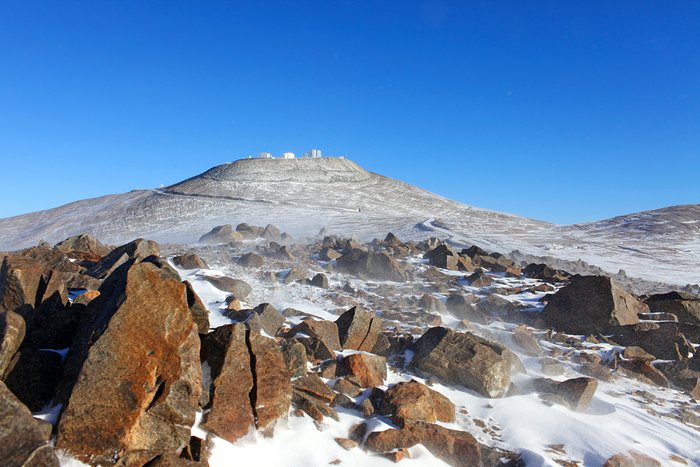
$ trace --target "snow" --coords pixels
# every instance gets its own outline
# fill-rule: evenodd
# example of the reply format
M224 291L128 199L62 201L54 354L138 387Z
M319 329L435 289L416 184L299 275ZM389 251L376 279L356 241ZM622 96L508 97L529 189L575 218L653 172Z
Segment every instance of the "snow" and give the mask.
M686 426L671 415L676 408L692 405L688 396L675 390L653 387L628 379L616 378L610 383L600 382L590 408L582 414L557 405L547 405L532 389L531 378L543 376L539 358L529 357L513 344L510 337L515 325L495 322L488 326L473 324L472 332L508 345L519 357L527 370L527 375L513 375L512 380L520 388L522 395L496 399L486 398L464 388L431 383L431 388L447 396L457 407L456 423L440 424L448 428L471 432L481 443L521 452L528 466L558 466L560 461L575 460L586 466L600 466L612 455L634 450L660 460L663 465L678 465L671 456L681 456L692 466L700 466L700 427ZM352 426L365 420L359 413L346 409L339 410L339 422L328 418L318 427L309 417L295 417L291 408L288 420L279 423L271 439L254 432L233 444L215 437L209 461L212 466L228 466L235 459L236 463L266 466L321 466L340 459L344 465L388 466L390 461L357 448L345 452L333 439L337 437L346 438ZM249 300L252 305L264 300L278 307L291 306L326 319L334 319L338 316L328 311L337 307L323 297L323 290L299 284L282 285L259 280L255 273L229 265L220 270L207 270L206 274L226 274L245 280L253 285L254 292ZM180 271L184 279L191 280L196 291L210 308L212 318L216 315L221 302L226 294L211 288L209 283L197 279L200 271ZM401 462L407 465L446 465L420 445L409 450L413 458ZM396 383L413 379L428 384L423 378L390 367L384 388ZM333 273L329 277L337 284L349 280L353 286L371 294L371 284ZM583 347L604 357L621 350L617 346L584 343ZM534 279L495 278L508 286L528 286L536 284ZM556 380L580 376L571 360L557 360L565 366L565 373ZM376 416L368 421L374 431L392 428L389 420ZM542 294L502 296L507 300L535 302ZM442 324L456 329L461 322L445 314ZM192 433L202 437L207 434L197 425L201 419L201 412ZM558 344L542 340L543 348L556 348ZM474 420L483 420L488 430L481 429ZM408 261L425 267L425 263L414 258ZM465 290L484 293L478 289L465 286ZM409 362L412 356L408 351L404 358ZM345 350L337 355L357 353ZM564 452L558 451L560 443Z

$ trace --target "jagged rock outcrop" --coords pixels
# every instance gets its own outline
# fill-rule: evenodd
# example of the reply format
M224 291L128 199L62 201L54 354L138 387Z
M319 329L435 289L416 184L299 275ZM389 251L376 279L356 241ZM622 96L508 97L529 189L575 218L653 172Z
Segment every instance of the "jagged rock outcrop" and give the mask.
M360 306L355 306L341 315L335 322L338 328L339 337L342 348L371 352L381 329L381 319Z
M559 382L557 381L545 378L535 379L533 382L534 386L537 391L555 397L546 399L566 406L573 410L583 412L588 408L596 391L598 382L595 378L580 377Z
M636 325L639 321L637 313L644 309L644 305L620 286L612 278L605 276L574 276L570 283L552 296L540 316L546 325L557 330L577 334L587 334L613 331L622 326Z
M141 260L151 256L160 257L160 247L156 242L149 240L137 239L126 244L116 248L105 256L94 266L86 271L86 274L98 279L103 279L112 273L120 266L130 260L138 259Z
M670 293L652 295L646 299L646 303L649 307L650 312L670 313L676 316L680 322L700 324L700 297L688 293L675 291Z
M131 259L111 274L100 289L100 296L90 303L65 364L64 378L58 396L65 404L58 426L57 447L88 463L141 465L159 456L170 454L177 455L187 445L201 391L201 369L199 363L199 338L186 299L185 285L169 271L149 262L136 263Z
M19 349L24 339L26 331L25 321L20 315L11 311L0 312L0 380L3 380L8 367L13 357Z
M110 248L103 244L93 236L86 234L80 234L69 238L56 244L53 249L66 253L71 258L86 261L98 261L110 252Z
M431 375L448 384L465 386L487 397L501 397L505 395L510 383L510 366L505 348L500 345L469 333L460 333L441 327L434 327L425 332L414 346L414 355L411 364L412 368L427 375Z
M216 435L233 442L255 428L269 434L278 419L286 416L291 400L290 374L281 351L275 341L246 329L244 324L234 324L220 327L205 337L202 352L203 359L211 368L211 383L209 403L210 411L205 413L202 426Z

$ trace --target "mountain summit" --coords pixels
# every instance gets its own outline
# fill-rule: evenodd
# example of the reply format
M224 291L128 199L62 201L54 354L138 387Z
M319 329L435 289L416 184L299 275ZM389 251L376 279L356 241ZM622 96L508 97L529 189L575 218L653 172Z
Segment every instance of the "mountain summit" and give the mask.
M624 216L593 223L561 226L464 205L405 183L367 171L346 158L303 158L299 159L244 159L214 167L199 175L162 189L141 190L79 201L52 209L0 220L0 249L7 250L30 246L41 240L56 242L80 233L90 233L106 243L120 244L139 236L165 242L192 243L215 225L245 222L263 224L271 222L296 236L315 234L324 226L328 232L365 238L382 237L390 231L407 238L435 236L449 237L454 243L474 244L498 251L518 250L533 255L545 255L574 261L582 259L612 272L622 269L637 277L682 284L699 281L695 272L700 259L700 205L689 205Z

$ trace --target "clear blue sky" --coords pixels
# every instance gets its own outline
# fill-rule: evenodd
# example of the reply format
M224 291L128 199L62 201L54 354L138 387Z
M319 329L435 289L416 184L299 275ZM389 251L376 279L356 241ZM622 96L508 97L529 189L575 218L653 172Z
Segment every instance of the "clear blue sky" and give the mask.
M56 1L2 0L0 10L0 217L53 207L78 199L173 183L218 164L262 151L299 153L316 146L331 154L344 154L369 170L394 177L468 204L561 223L592 220L675 204L700 203L700 2L608 2L332 1L304 2Z

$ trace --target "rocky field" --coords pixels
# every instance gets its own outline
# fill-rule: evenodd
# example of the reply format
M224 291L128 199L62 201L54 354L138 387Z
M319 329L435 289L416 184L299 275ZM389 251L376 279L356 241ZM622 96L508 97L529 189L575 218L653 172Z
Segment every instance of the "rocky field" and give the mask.
M138 466L321 465L405 465L510 466L671 466L700 465L700 298L685 291L636 295L609 275L575 275L556 264L531 263L520 257L423 237L413 241L390 234L370 242L324 234L298 240L274 227L220 225L189 245L137 240L117 247L107 246L88 235L75 236L52 246L47 243L4 254L0 279L0 460L7 466L108 465Z

